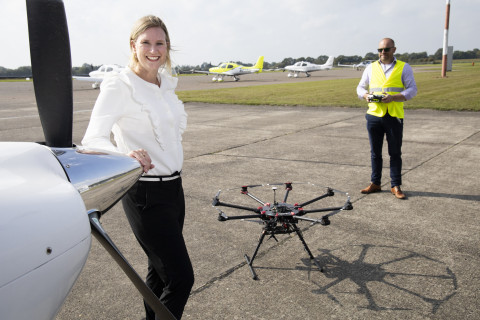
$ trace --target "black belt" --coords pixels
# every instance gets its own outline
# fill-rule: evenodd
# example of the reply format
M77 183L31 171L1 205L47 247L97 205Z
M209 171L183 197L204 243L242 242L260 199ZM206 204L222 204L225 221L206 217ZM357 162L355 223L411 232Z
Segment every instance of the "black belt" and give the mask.
M180 172L177 171L170 175L160 176L148 176L148 175L140 177L139 181L156 182L170 181L173 180L180 178L181 174L181 170Z

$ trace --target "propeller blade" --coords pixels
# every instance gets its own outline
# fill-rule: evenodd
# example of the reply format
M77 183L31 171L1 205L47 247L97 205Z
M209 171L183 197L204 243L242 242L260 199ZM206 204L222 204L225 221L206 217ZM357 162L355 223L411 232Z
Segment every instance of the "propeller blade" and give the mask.
M99 220L99 216L96 212L89 215L90 222L92 229L92 233L96 238L100 242L129 278L143 297L147 304L155 311L156 319L163 320L175 320L175 318L168 309L164 306L147 285L146 285L138 274L128 262L113 242L101 225Z
M50 147L72 147L73 109L72 78L70 45L64 3L60 0L26 0L33 82L39 114L45 137L45 144Z

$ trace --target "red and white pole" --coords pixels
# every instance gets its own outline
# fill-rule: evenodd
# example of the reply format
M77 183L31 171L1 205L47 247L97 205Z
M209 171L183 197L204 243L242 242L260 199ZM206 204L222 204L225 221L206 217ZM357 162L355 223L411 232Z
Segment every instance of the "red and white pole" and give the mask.
M448 46L448 35L449 25L450 5L450 0L446 0L446 17L444 35L443 47L442 68L442 72L441 77L446 77L447 62Z

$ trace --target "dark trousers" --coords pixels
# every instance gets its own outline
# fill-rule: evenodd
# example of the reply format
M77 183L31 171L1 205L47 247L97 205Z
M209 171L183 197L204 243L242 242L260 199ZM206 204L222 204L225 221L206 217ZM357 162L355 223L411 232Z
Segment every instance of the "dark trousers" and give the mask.
M185 215L185 203L181 178L163 182L147 182L139 181L129 190L122 200L123 207L134 234L148 257L148 273L146 279L146 283L160 300L176 318L180 319L194 282L194 275L192 265L187 250L182 233ZM145 302L146 320L154 320L155 316L153 311Z
M377 117L366 113L367 127L369 136L371 151L371 168L372 166L371 182L381 186L382 170L383 166L382 151L384 136L386 136L388 147L388 153L390 157L390 167L391 187L402 185L401 169L402 171L402 161L401 152L403 136L403 119L392 117L388 113L383 117Z

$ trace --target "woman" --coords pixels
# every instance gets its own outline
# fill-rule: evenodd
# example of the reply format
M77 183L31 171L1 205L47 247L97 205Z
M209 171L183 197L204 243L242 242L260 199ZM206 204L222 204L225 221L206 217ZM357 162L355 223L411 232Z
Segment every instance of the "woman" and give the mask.
M144 174L122 199L124 209L134 234L148 257L148 273L145 282L176 318L180 320L194 281L194 276L192 267L182 234L185 212L184 194L180 175L183 163L182 134L186 127L187 117L183 105L174 92L178 79L171 76L170 40L166 26L157 16L147 16L137 20L130 37L131 59L128 67L120 73L116 73L104 79L101 86L101 91L95 104L89 125L82 143L85 148L101 149L124 153L137 159L143 168ZM146 320L155 319L154 311L145 303ZM116 146L110 142L110 132L113 132Z

